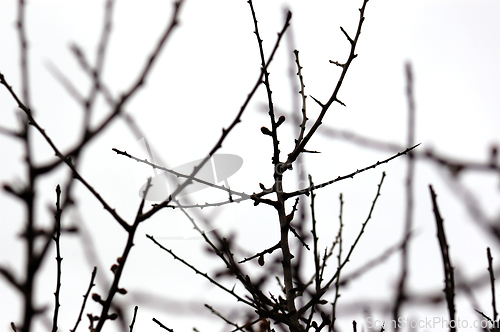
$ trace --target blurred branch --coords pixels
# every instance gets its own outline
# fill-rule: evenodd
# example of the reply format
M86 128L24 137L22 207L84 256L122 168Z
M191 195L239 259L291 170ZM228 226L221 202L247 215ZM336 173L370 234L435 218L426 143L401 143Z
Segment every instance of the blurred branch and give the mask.
M10 136L16 138L22 138L22 135L20 133L10 129L0 126L0 134L7 135L5 136Z
M415 161L413 151L412 151L407 154L408 158L407 165L405 193L406 200L405 211L405 219L404 233L405 238L412 230L413 220L414 194L414 185ZM400 312L406 297L406 285L409 272L409 250L408 241L403 241L401 253L401 272L399 280L393 313L393 320L396 321L401 317ZM413 87L413 76L411 64L407 63L405 66L406 80L406 91L408 107L407 142L407 146L413 146L415 141L415 107ZM399 331L399 327L397 324L395 331Z
M368 271L377 266L383 263L389 259L392 255L403 248L404 243L409 241L409 240L413 233L410 233L401 241L390 247L383 252L378 256L376 258L372 259L359 268L352 272L346 276L339 282L339 286L346 286L352 281L356 279L361 276L365 275Z
M18 0L18 17L16 26L18 30L18 37L20 44L20 60L22 93L23 99L25 103L29 109L30 101L29 75L28 60L28 43L26 35L25 18L25 10L26 8L24 0Z
M67 92L80 106L85 107L85 97L80 93L75 85L71 81L53 62L49 60L45 64L47 69L52 75L60 84Z
M496 225L496 221L493 219L490 220L482 210L480 202L474 193L463 184L459 181L457 181L449 176L444 176L445 183L452 189L451 192L457 196L462 202L462 204L471 217L474 222L484 231L486 235L490 236L493 235L496 241L500 243L500 228Z

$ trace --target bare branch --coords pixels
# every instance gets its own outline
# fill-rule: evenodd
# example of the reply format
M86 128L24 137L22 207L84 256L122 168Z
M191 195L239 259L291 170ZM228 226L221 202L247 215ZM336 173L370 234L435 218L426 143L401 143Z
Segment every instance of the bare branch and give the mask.
M53 319L52 332L56 332L58 328L57 325L60 304L59 300L60 296L61 278L61 263L62 259L60 251L61 222L61 216L62 212L60 204L60 200L61 190L59 185L57 185L56 190L57 199L56 202L55 225L55 233L52 239L55 241L56 247L57 274L56 286L56 290L54 294L55 298L55 302Z
M310 193L311 190L315 190L349 178L353 178L354 176L358 174L377 167L378 166L388 162L405 154L412 150L421 144L416 145L396 154L391 157L381 161L376 162L376 163L343 176L340 176L333 180L311 187L302 189L292 192L283 194L287 198L293 197L299 195L306 194ZM251 196L253 200L255 196L259 197L259 193Z
M168 331L169 332L174 332L174 330L167 327L155 318L151 319L156 323L162 328Z
M451 263L449 255L449 248L446 237L443 225L443 220L440 214L439 209L437 204L436 195L431 185L429 185L430 192L431 196L436 223L437 229L437 236L439 241L443 262L445 281L445 287L444 291L448 307L449 315L450 322L455 320L455 290L454 269ZM450 332L456 332L456 325L450 325Z
M70 332L75 332L81 320L85 307L88 298L92 289L95 285L94 282L97 272L97 267L94 267L93 271L92 272L90 283L88 288L86 292L83 296L84 299L78 316L77 320L73 329L70 329Z
M133 318L129 327L129 332L133 332L133 328L135 323L136 318L138 309L138 306L135 306L134 311Z

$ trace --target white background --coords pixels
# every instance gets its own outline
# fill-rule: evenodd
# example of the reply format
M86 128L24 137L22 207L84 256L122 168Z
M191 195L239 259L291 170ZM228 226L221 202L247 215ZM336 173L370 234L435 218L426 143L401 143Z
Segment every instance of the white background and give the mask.
M500 38L499 3L494 1L397 1L379 0L369 2L357 53L338 96L348 107L334 104L324 120L324 127L347 130L369 137L404 145L406 140L407 106L405 96L404 63L411 61L415 78L416 136L420 151L430 148L449 156L486 163L490 144L500 141L499 123ZM187 1L181 11L179 24L142 89L125 108L133 116L167 166L173 167L204 157L231 122L259 75L260 61L249 8L245 1ZM150 320L155 317L176 331L189 331L194 325L202 331L221 329L220 321L203 308L203 303L219 304L221 312L242 312L234 300L153 245L144 235L150 233L202 271L214 271L218 263L203 250L202 242L194 238L187 219L178 211L168 210L141 225L121 283L130 293L120 301L127 304L126 322L130 321L134 304L140 306L135 331L160 329ZM26 8L32 102L36 118L62 150L70 148L80 136L81 109L47 68L55 64L85 96L91 85L68 48L76 42L94 62L105 6L99 1L30 1ZM294 106L292 100L290 72L293 47L299 50L307 94L326 102L341 71L327 60L346 61L349 45L339 26L354 36L361 1L255 1L255 7L266 53L270 52L284 19L286 5L293 11L292 26L269 70L277 114L289 114L280 132L282 159L291 149L296 131L291 116ZM486 272L486 246L491 246L495 260L499 260L498 245L475 224L444 179L450 177L446 170L421 160L416 169L414 229L417 235L411 245L410 291L420 294L438 292L444 287L442 267L428 190L430 182L438 193L454 265L468 278ZM334 240L338 228L339 192L344 193L345 251L349 248L369 210L383 170L387 175L373 217L345 272L352 271L402 238L404 219L404 182L406 162L403 158L317 192L318 225L323 248ZM76 186L77 207L65 213L64 224L80 226L80 235L64 235L62 242L63 269L60 331L72 329L94 264L98 265L97 291L104 295L112 274L109 269L123 249L126 235L83 186ZM131 86L170 18L173 4L165 1L119 1L115 6L113 27L105 64L103 80L116 96ZM137 193L151 170L111 152L112 147L146 156L122 119L118 119L84 151L81 173L127 221L135 215L140 199ZM219 152L240 155L245 164L229 181L233 189L250 193L259 191L259 181L268 187L272 184L271 139L260 133L260 126L270 126L265 110L266 93L262 86ZM249 201L220 209L207 209L194 215L210 218L228 236L233 231L248 253L260 251L277 243L278 227L273 209L260 205L255 208ZM321 130L307 147L322 153L307 155L303 165L294 171L311 173L316 184L327 181L390 156L388 152L378 152L328 137ZM361 322L362 301L381 301L389 306L393 302L395 285L399 277L398 255L341 291L338 328L347 332L353 318ZM23 276L23 245L17 235L22 230L23 212L19 202L6 195L1 196L0 264ZM16 8L14 1L0 1L0 70L20 94L19 45L15 28ZM498 216L499 175L466 172L458 179L472 189L489 217ZM0 138L0 182L20 185L25 181L21 145L9 137ZM38 304L49 306L45 321L37 321L36 330L44 331L51 318L55 285L54 250L45 262L37 284ZM63 167L39 184L37 223L41 225L53 222L47 206L54 206L54 187L68 176ZM21 321L20 297L0 278L0 331L9 331L10 321ZM16 105L4 88L0 93L0 122L4 127L18 128ZM404 317L416 318L446 315L444 303L437 307L406 307ZM50 161L54 154L38 135L34 135L35 159L41 162ZM227 198L222 194L210 189L189 196L200 203ZM459 296L458 318L475 319L469 302ZM489 289L485 286L476 293L485 313L491 314ZM95 125L110 112L101 98L92 120ZM91 247L83 233L90 232L98 261L89 259L85 248ZM307 110L311 123L320 110L309 96ZM371 309L375 319L388 319L380 303ZM285 190L297 187L291 174ZM88 309L97 315L99 307L91 303ZM89 322L85 318L79 329L86 329Z

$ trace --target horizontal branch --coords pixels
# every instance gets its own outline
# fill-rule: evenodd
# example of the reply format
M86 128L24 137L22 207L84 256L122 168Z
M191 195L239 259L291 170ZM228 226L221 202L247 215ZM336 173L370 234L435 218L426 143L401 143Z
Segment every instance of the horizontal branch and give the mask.
M335 179L318 185L312 186L292 192L288 193L284 193L284 197L288 198L304 194L309 194L313 190L325 187L336 182L347 179L348 178L352 178L356 175L365 171L376 168L376 167L386 163L403 155L406 154L420 145L418 144L394 155L382 161L378 161L371 165L361 169L355 171L349 174L342 176L340 176Z
M111 149L119 155L122 155L136 161L147 165L159 170L175 175L176 177L189 178L190 175L183 174L151 162L145 159L141 159L131 155L125 151L121 151L115 148ZM241 197L246 199L250 198L250 195L240 192L235 191L225 187L226 186L221 186L198 178L193 176L192 180L210 187L225 191L232 195L235 194Z

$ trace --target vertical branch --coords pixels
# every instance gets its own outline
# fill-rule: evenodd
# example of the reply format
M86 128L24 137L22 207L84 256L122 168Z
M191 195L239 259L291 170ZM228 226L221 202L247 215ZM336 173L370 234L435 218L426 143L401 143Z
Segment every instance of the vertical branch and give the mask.
M95 285L94 282L97 272L97 267L94 267L91 278L89 286L86 293L83 296L84 299L78 316L77 320L73 329L70 329L70 332L75 332L80 322L85 308L86 302L90 294L91 290Z
M93 84L90 92L88 97L85 101L84 118L84 129L85 127L84 135L87 135L90 125L90 121L91 109L97 96L97 94L101 89L100 82L100 78L103 68L106 51L108 44L112 26L112 17L114 2L114 0L107 0L106 2L103 28L100 39L96 56L96 63L95 67L92 71Z
M20 59L21 57L20 66L21 70L22 92L22 96L25 104L30 108L30 97L29 82L28 59L28 51L27 53L28 44L26 36L25 19L25 0L19 0L18 5L18 15L17 26L20 45Z
M299 94L301 95L302 99L302 110L301 108L302 116L302 121L300 124L300 131L297 140L294 142L296 143L295 148L297 148L297 147L303 139L304 134L306 127L306 123L308 119L307 117L306 108L306 104L305 85L303 79L302 72L302 68L304 68L300 65L299 56L299 52L298 50L294 50L295 57L295 61L297 66L297 76L299 77L300 85L300 89Z
M454 302L455 294L455 290L454 269L451 263L449 255L449 247L447 242L445 233L443 225L443 220L440 214L436 199L436 195L431 185L429 185L430 192L432 201L434 214L436 222L437 230L437 236L439 241L443 262L444 271L445 279L445 287L444 291L449 313L450 322L455 322L455 306ZM456 332L456 324L450 325L450 332Z
M411 231L413 222L414 190L414 169L415 161L413 151L409 151L408 157L405 193L406 198L404 234L405 238ZM406 299L406 283L409 271L408 263L409 251L408 241L404 241L402 246L401 263L401 273L396 298L395 305L393 309L393 320L398 321L400 314L401 307ZM406 63L405 69L407 86L406 90L408 106L408 127L407 146L410 147L414 145L415 137L415 108L413 88L413 77L411 63ZM396 332L400 327L396 325Z
M313 190L311 190L311 205L310 203L311 211L312 226L313 244L313 250L315 269L315 289L318 293L321 287L320 270L320 258L318 252L318 239L316 229L316 223L314 203L315 198L315 194ZM309 175L309 183L312 188L314 186L311 175Z
M316 225L315 204L315 195L314 190L311 190L311 201L310 205L311 211L311 222L312 224L311 231L313 238L313 247L314 269L314 275L315 293L319 292L321 285L321 273L320 258L318 252L318 238L316 230ZM311 324L315 311L315 306L311 306L311 311L307 320L307 324L305 328L307 332L310 328ZM309 184L311 188L315 186L312 180L312 177L309 173Z
M134 311L133 318L131 323L129 327L129 332L133 332L133 328L135 323L136 317L137 316L138 306L135 306Z
M324 104L315 99L320 105L322 109L319 115L310 129L303 139L288 156L287 160L285 163L285 168L292 164L303 151L311 138L315 133L322 123L323 119L331 105L335 102L343 104L338 98L338 94L351 63L357 56L355 51L361 31L362 25L365 19L364 14L368 0L364 0L362 6L359 10L360 13L358 27L354 39L349 36L341 26L341 29L347 38L351 46L350 52L347 61L343 64L336 64L342 67L342 72L332 93L328 101Z
M269 77L268 66L266 63L263 46L258 27L258 23L254 9L252 0L247 0L250 7L255 28L254 32L258 41L259 51L261 62L261 68L263 75L264 81L263 79L264 86L265 84L268 100L269 115L271 122L271 134L273 141L273 164L275 167L275 180L279 175L279 171L276 166L279 164L279 141L277 135L277 130L278 126L275 117L273 100L272 99L272 91L270 86ZM285 27L286 28L288 27L288 23L291 17L291 12L288 12Z
M495 288L495 279L493 267L493 259L492 257L490 248L488 247L487 249L488 267L489 274L492 294L492 301L493 317L493 321L496 323L498 315L496 304L496 298L495 300L496 295Z
M151 187L151 179L149 177L143 193L143 197L139 206L134 223L131 227L127 229L128 235L127 241L123 253L117 260L117 264L115 264L110 268L114 275L113 281L108 293L106 300L102 300L98 294L93 294L93 299L102 305L102 308L98 323L95 328L95 332L99 332L102 330L104 323L108 320L113 320L117 318L117 313L109 314L112 304L115 295L118 293L123 295L127 293L126 289L118 287L129 254L134 244L134 239L138 226L143 220L143 210L147 193Z
M362 224L361 228L358 234L346 256L342 262L338 267L334 275L324 284L319 292L315 294L312 299L299 309L299 314L302 314L311 307L317 304L319 300L330 288L332 284L339 276L340 272L349 261L352 254L360 239L363 234L368 223L371 218L377 201L381 194L381 188L384 180L386 176L386 172L382 172L382 177L378 186L377 192L375 197L370 208L370 210L366 219Z
M342 241L343 219L343 197L342 192L339 197L340 203L339 224L339 230L336 241L339 245L337 261L339 267L342 263ZM334 331L336 326L334 326L336 319L336 307L338 299L340 296L339 292L340 286L340 269L336 280L335 287L335 296L334 300L332 304L332 319L331 324L328 331Z
M299 331L301 330L295 305L295 298L296 294L293 282L292 256L289 245L289 240L288 236L290 229L290 221L285 210L285 199L283 196L283 188L282 184L283 172L279 159L280 150L279 149L279 142L277 134L278 125L275 118L272 96L269 80L268 64L266 63L262 41L259 33L256 15L253 6L252 0L248 0L251 11L260 54L262 71L264 79L263 82L266 88L268 100L269 114L271 122L271 131L266 128L262 128L263 133L271 136L273 141L273 156L272 160L274 171L274 184L273 188L277 195L277 203L275 207L278 213L280 225L280 242L282 254L282 263L285 287L286 299L286 307L290 315L291 322L290 327L291 331ZM280 40L289 24L291 17L291 12L288 12L284 28L277 36ZM289 215L293 218L293 213Z
M20 53L21 61L20 63L22 87L22 97L26 106L28 118L24 118L22 137L24 145L26 165L28 170L28 183L25 190L21 197L24 200L27 214L24 235L26 243L26 276L22 288L24 300L24 309L22 331L30 332L32 319L36 312L33 303L33 291L35 275L37 269L35 248L34 244L36 236L34 221L34 210L35 206L34 201L35 174L32 160L31 147L29 134L30 116L31 118L29 81L27 41L25 23L25 0L19 0L18 5L18 19L17 24L20 46Z
M60 304L59 300L60 296L61 278L61 262L62 260L60 252L60 246L61 224L61 216L62 212L60 204L60 200L61 190L59 185L57 185L56 190L57 199L56 202L55 225L55 233L53 236L53 240L55 241L56 247L57 274L55 297L55 305L53 319L52 332L56 332L58 328L57 326L58 316Z

